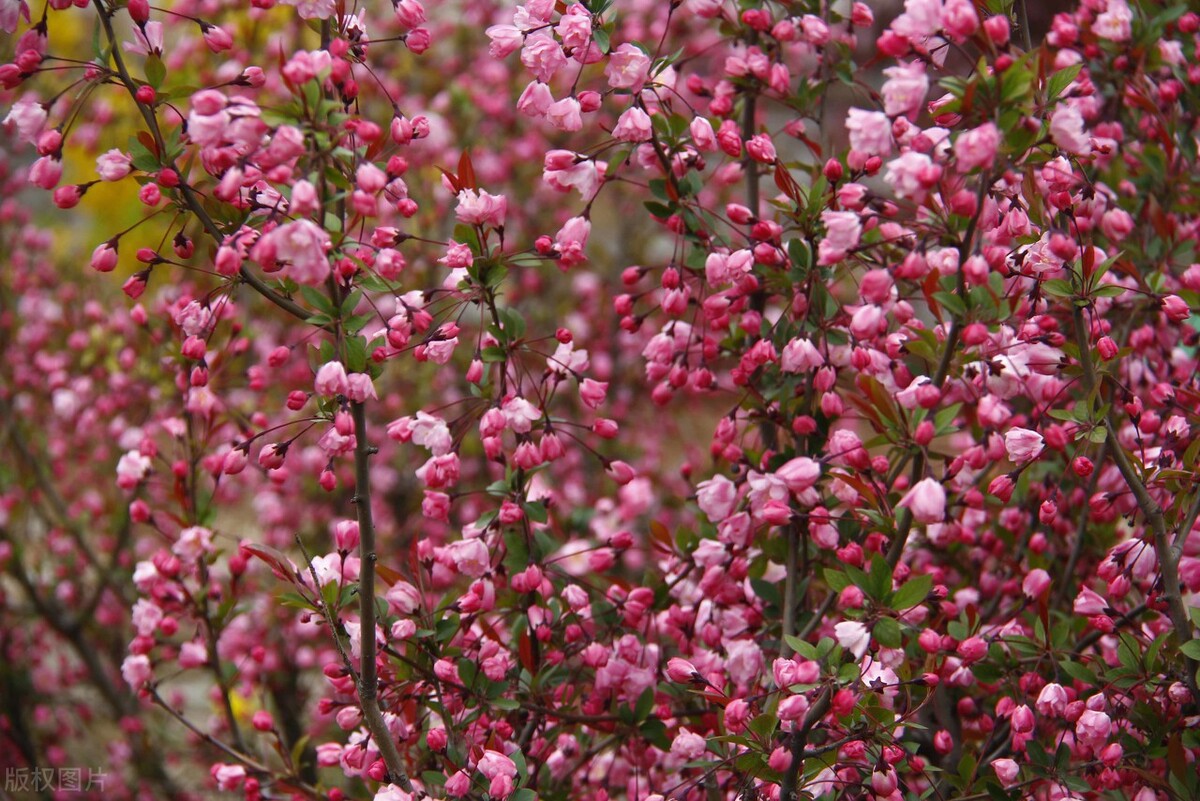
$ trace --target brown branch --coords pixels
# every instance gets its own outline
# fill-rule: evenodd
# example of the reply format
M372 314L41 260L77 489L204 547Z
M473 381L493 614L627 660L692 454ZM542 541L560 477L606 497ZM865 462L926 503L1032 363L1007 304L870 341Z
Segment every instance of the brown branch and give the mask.
M377 555L375 551L375 533L371 505L369 457L377 451L368 443L365 407L361 402L351 402L351 409L355 427L355 502L360 538L359 548L360 562L359 593L361 663L357 689L364 720L380 752L392 780L406 792L412 793L412 785L404 769L395 741L387 727L379 706L375 635L376 631L375 580Z

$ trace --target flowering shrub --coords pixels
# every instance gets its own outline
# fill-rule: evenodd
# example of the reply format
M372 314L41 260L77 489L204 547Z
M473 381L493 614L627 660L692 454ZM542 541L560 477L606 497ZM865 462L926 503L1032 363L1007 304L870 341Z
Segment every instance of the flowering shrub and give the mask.
M908 0L902 9L780 0L395 1L392 7L314 0L115 2L0 0L5 116L0 408L6 449L0 477L5 768L105 766L104 798L645 799L1180 799L1200 796L1198 413L1198 15L1182 6L1091 0L1056 16L1038 43L1019 1Z

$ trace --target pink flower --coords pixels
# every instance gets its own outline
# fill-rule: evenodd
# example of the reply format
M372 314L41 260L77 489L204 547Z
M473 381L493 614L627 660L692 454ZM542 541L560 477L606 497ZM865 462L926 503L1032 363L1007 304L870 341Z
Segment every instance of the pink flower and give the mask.
M712 523L718 523L727 518L732 514L737 502L737 492L736 485L723 475L718 475L697 485L697 501L700 508Z
M294 85L298 86L316 78L324 78L332 68L332 59L330 53L324 50L316 50L314 51L300 51L292 55L282 70L284 77Z
M887 163L884 179L901 198L920 199L927 193L928 179L936 168L929 156L911 150Z
M941 23L944 30L957 42L961 42L975 33L979 26L979 19L973 3L969 0L947 0L941 12Z
M507 208L507 200L503 195L499 196L492 195L482 190L477 191L465 189L458 193L457 197L458 203L456 214L459 220L468 225L490 225L497 228L503 227Z
M920 111L929 90L929 83L923 62L915 61L910 63L887 68L884 72L888 79L882 89L885 113L891 117L901 116L914 117Z
M373 801L412 801L413 797L412 795L402 790L394 784L387 784L379 788L373 798Z
M1043 437L1035 431L1017 427L1006 432L1004 439L1006 451L1009 459L1018 464L1033 460L1043 449Z
M16 128L18 138L28 143L33 144L44 126L48 116L47 111L42 104L28 95L15 103L2 123L7 127L12 126Z
M897 505L900 508L909 508L912 513L914 520L921 523L930 524L943 522L946 511L946 495L943 486L934 478L925 478L912 487Z
M978 127L963 133L955 141L954 152L959 170L965 172L982 167L990 167L994 160L1000 141L999 131L994 123L988 122Z
M217 763L211 766L211 774L220 789L224 791L236 791L246 777L246 768L240 765L230 765Z
M862 658L870 644L870 632L863 623L856 621L844 621L835 625L835 636L839 644L844 648L852 652L856 658Z
M1088 709L1080 716L1075 727L1076 736L1083 742L1096 747L1107 740L1112 728L1111 719L1106 713Z
M182 530L172 548L172 552L184 560L195 561L214 550L212 543L212 533L209 529L199 526L194 526Z
M1187 302L1177 295L1173 294L1161 298L1162 310L1169 320L1177 323L1185 321L1191 316L1192 312Z
M845 258L849 251L859 246L862 230L860 215L851 211L822 211L821 218L826 230L825 235L818 245L819 264L825 266L831 265Z
M338 361L324 363L317 372L314 383L314 389L317 394L326 397L334 397L338 395L343 395L347 392L349 385L348 378L344 366Z
M692 683L700 679L700 675L692 663L681 658L675 657L668 661L666 669L666 673L671 680L677 683Z
M144 684L152 679L153 675L149 658L144 655L130 655L125 658L121 668L122 676L132 689L137 690Z
M117 483L120 488L127 490L133 490L140 482L145 479L151 469L152 463L150 459L137 451L129 451L122 456L117 465Z
M546 116L550 123L560 130L568 132L579 131L582 127L581 107L579 101L573 97L568 97L554 103L549 106L546 111Z
M456 798L460 798L468 794L470 790L471 782L470 776L465 770L459 770L446 781L445 788L447 795Z
M503 59L512 53L521 48L524 42L524 36L521 30L514 25L502 24L488 27L485 32L491 41L489 52L492 58Z
M758 134L751 137L746 143L747 151L754 160L766 164L770 164L775 162L777 158L777 153L774 145L768 134Z
M647 79L651 62L645 53L633 44L623 43L610 54L605 70L610 87L640 92Z
M531 35L525 40L521 56L521 61L535 76L541 82L548 83L559 70L566 65L567 60L560 45L549 33L543 31Z
M485 750L477 764L477 768L486 778L491 779L500 776L515 777L517 772L516 766L512 759L499 752L492 750Z
M447 553L453 562L457 571L464 575L475 578L482 576L490 569L490 557L487 547L480 538L472 538L457 541L447 546Z
M103 181L116 181L128 175L131 170L131 157L118 149L112 149L97 158L97 172Z
M1116 42L1128 41L1132 33L1132 13L1125 0L1108 0L1105 11L1097 16L1092 24L1092 32L1101 39Z
M700 759L707 750L707 742L705 738L697 734L691 732L686 728L681 728L671 744L671 753L675 756L688 762Z
M715 134L711 124L705 117L695 117L689 125L689 129L696 148L702 152L713 152L717 147L717 143Z
M778 717L782 720L792 721L802 718L807 712L810 705L807 698L804 695L798 694L787 697L780 702L777 712Z
M1085 130L1083 117L1079 109L1070 104L1064 103L1058 106L1051 116L1050 125L1050 135L1056 146L1070 153L1077 154L1085 154L1091 151L1090 138Z
M958 645L956 652L965 662L970 663L978 661L986 655L988 650L988 645L986 641L980 637L968 637Z
M1000 758L992 761L992 767L995 772L998 779L1005 788L1011 787L1016 782L1020 769L1017 763L1013 760L1009 758Z
M821 466L819 462L806 457L798 457L790 460L775 471L775 475L784 482L790 492L798 494L812 487L821 476Z
M1035 703L1036 710L1045 717L1057 717L1062 716L1066 709L1070 699L1065 689L1057 683L1048 683L1041 691Z
M324 283L331 271L326 253L332 246L329 234L311 220L302 219L287 223L275 229L264 237L273 246L277 260L285 264L287 276L298 283L314 286Z
M1077 615L1092 616L1105 614L1110 605L1105 598L1089 588L1083 588L1073 601L1073 610Z
M558 260L561 267L572 267L585 261L584 251L591 231L591 222L585 217L577 216L568 220L556 234L555 239L555 248L558 252L559 256Z
M1043 569L1037 568L1029 572L1022 582L1022 590L1025 595L1031 599L1035 599L1041 596L1044 591L1050 586L1051 580L1050 575Z
M867 155L885 156L891 153L893 143L892 124L885 113L852 108L848 112L846 123L851 148L855 151Z
M334 14L335 6L334 0L283 0L284 4L294 6L302 19L327 19Z
M652 123L648 114L639 108L628 108L619 118L613 130L613 137L619 140L632 143L650 141L652 133Z
M791 373L806 372L821 367L825 360L810 339L798 337L790 341L784 346L780 359L780 368L782 372Z
M579 391L581 399L585 406L591 409L596 409L603 404L607 396L608 386L608 382L599 382L589 378L585 378L580 384Z

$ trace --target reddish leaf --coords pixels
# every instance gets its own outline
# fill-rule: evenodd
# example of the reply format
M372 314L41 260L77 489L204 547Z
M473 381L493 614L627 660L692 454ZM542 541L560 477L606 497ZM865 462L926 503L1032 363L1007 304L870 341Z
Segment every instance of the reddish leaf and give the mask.
M450 184L453 191L456 195L464 188L460 182L458 177L444 168L438 167L439 170L445 177Z
M376 562L376 572L379 577L390 586L394 585L398 582L403 580L403 576L397 571Z
M297 569L294 563L283 553L269 546L255 543L241 545L243 549L268 564L276 577L294 584L298 583L296 576Z
M137 139L149 152L157 157L162 157L158 150L157 144L149 132L145 131L139 131L137 134Z
M519 641L519 660L521 665L532 674L537 670L533 660L532 647L528 631L523 631L520 636Z
M470 155L468 150L464 149L461 154L458 169L458 179L462 188L474 190L478 188L477 181Z

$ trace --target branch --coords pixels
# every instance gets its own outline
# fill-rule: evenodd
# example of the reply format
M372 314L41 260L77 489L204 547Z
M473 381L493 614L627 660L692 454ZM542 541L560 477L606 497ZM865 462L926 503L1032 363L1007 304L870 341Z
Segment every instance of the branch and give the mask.
M369 481L369 458L376 450L368 444L365 408L361 402L351 402L351 409L355 427L355 502L359 527L360 580L359 585L361 665L358 683L358 694L365 722L375 741L392 780L406 792L412 793L412 785L405 771L395 742L387 727L379 707L377 693L375 578L376 571L375 532L373 522Z
M165 144L157 119L148 106L136 100L137 87L125 64L117 43L111 20L111 12L104 7L102 0L92 0L97 9L114 64L121 82L134 100L156 143L160 159L165 159L164 165L180 176L180 189L184 202L200 222L205 231L220 245L225 237L200 203L195 189L189 185L172 160L168 160ZM271 289L262 279L250 272L246 265L241 265L239 273L241 279L270 302L301 320L306 320L312 315L301 306Z
M1110 407L1103 420L1113 459L1123 479L1135 498L1153 533L1154 546L1172 626L1181 646L1194 638L1187 610L1183 603L1178 569L1178 556L1171 544L1162 508L1153 498L1119 442ZM1089 397L1089 406L1099 384L1090 350L1088 331L1083 316L1083 309L1072 301L1072 317L1085 389ZM1200 705L1200 692L1195 679L1196 668L1200 663L1186 656L1188 664L1186 682L1196 703Z

